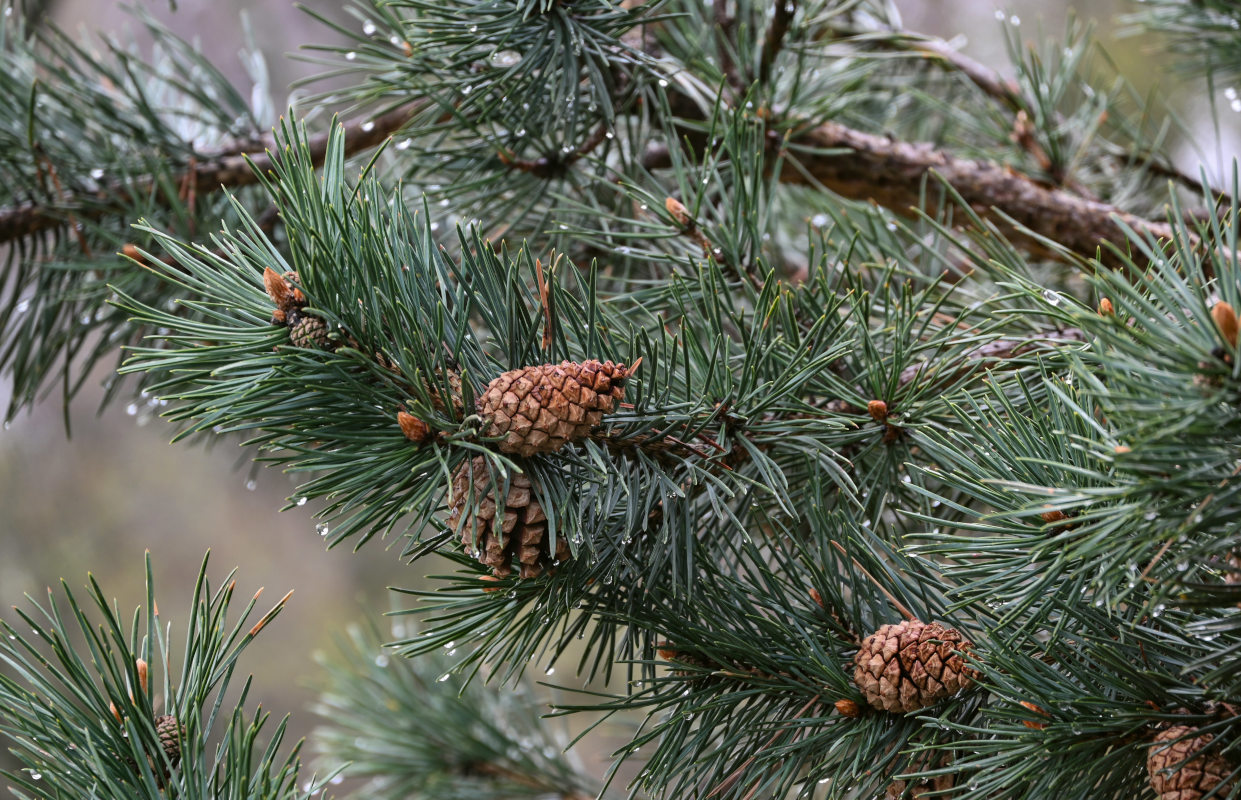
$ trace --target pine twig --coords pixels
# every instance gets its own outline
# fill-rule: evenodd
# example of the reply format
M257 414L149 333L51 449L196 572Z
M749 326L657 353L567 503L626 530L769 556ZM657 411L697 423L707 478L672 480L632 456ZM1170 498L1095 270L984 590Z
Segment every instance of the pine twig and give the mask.
M259 175L274 167L270 151L275 141L268 138L261 143L232 148L205 156L191 163L177 180L178 186L192 186L196 196L226 188L235 188L256 183ZM75 212L40 202L0 208L0 245L64 225ZM370 149L380 144L412 118L422 103L411 103L371 119L361 118L346 123L346 152L352 154ZM87 199L93 204L76 209L77 217L97 219L150 193L156 184L153 177L126 184L115 184L100 190ZM326 154L328 136L326 132L310 140L309 144L314 164L321 164Z
M796 0L775 0L775 6L772 21L767 31L760 59L758 80L765 84L770 78L772 65L782 49L784 40L796 11Z

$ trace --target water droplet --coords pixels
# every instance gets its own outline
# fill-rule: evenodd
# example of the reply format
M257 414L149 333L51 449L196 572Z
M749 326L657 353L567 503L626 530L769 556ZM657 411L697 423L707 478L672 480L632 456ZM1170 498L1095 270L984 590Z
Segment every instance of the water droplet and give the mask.
M41 780L42 774L37 771L31 770L29 773L31 779L36 781Z
M355 60L357 56L356 52L350 51L345 54L345 59L349 61Z
M298 507L303 506L307 503L307 497L300 497L296 499L295 503Z
M257 487L256 480L250 479L245 482L245 488L250 491L255 491Z
M412 139L406 139L396 144L396 150L406 150L410 147L412 143Z
M1060 294L1049 289L1045 289L1042 293L1043 298L1050 304L1054 306L1058 306L1062 299Z
M126 406L126 414L130 416L135 416L138 411L138 407L136 403L131 403Z
M401 39L396 35L392 35L389 39L390 44L397 47L401 46Z
M516 131L514 135L518 138L524 137L526 134L526 129L521 128Z
M315 530L321 537L326 537L329 532L329 524L325 522L317 523Z
M1009 21L1011 25L1015 27L1021 25L1021 19L1015 14L1010 17Z
M554 674L555 670L555 668L551 666L548 666L545 672L545 675L550 675Z
M994 13L996 19L1000 21L1004 20L1006 15L1004 11L997 9Z
M371 36L375 34L376 30L375 24L369 20L364 20L362 27L362 32L367 36Z
M478 25L471 25L469 29L470 34L471 33L476 33L478 29Z
M492 60L495 65L501 67L506 68L514 66L520 62L522 58L522 54L514 50L500 50L492 53Z
M376 656L374 661L375 665L381 668L387 667L389 663L389 657L386 653L381 653Z
M373 130L375 126L374 122L368 120L361 125L361 130L364 132L369 132Z
M17 303L15 309L16 313L22 314L28 312L30 305L30 299L23 299Z
M667 87L669 82L665 79L660 78L657 84L661 87Z
M1241 99L1233 99L1230 104L1230 108L1235 112L1241 112Z
M443 673L438 679L437 677L437 682L446 682L451 677L450 673Z
M105 173L102 168L96 168L91 170L90 174L93 179L98 180L102 179Z
M605 134L605 138L609 139L610 140L615 138L615 134L611 131L607 131Z
M467 95L471 93L473 88L473 86L468 84L462 87L462 93Z

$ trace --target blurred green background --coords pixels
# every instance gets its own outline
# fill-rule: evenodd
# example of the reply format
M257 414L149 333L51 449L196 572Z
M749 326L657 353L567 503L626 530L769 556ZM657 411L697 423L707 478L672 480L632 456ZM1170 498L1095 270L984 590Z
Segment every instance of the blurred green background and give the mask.
M252 477L237 445L227 442L208 449L167 443L173 431L147 408L121 404L94 415L101 394L96 388L83 392L73 410L73 437L66 438L59 403L54 396L0 433L0 601L19 604L23 593L40 594L63 577L79 588L90 569L126 613L141 601L143 552L151 550L160 589L162 617L180 634L185 598L205 550L212 550L212 577L218 581L232 566L240 567L239 590L244 594L265 585L270 602L292 589L296 591L284 615L259 638L241 667L256 674L253 697L278 715L293 712L293 737L305 735L315 722L308 710L316 668L311 655L349 622L389 608L388 585L412 586L427 565L406 566L383 543L373 542L357 553L325 550L307 506L279 514L294 485L281 473L261 470ZM1000 4L992 0L902 0L907 27L960 41L966 52L1003 70L1006 57L996 17L1018 18L1027 36L1060 36L1070 15L1094 22L1117 67L1144 92L1154 87L1173 93L1155 42L1148 38L1117 40L1113 18L1133 6L1123 0L1030 0ZM239 55L245 43L238 15L245 10L257 44L267 53L272 86L281 87L314 68L283 56L303 43L331 41L333 33L285 0L179 0L177 13L170 13L164 0L143 6L203 49L238 85L248 88L250 79ZM1201 135L1178 146L1180 164L1195 172L1200 151L1214 175L1237 148L1235 124L1230 121L1222 137L1210 122L1207 99L1191 91L1178 95L1179 110ZM64 28L135 36L138 29L112 0L62 0L48 4L48 15ZM338 3L319 0L306 4L333 17L347 21ZM587 760L600 759L616 742L600 742ZM101 370L91 385L98 387L108 375ZM7 387L0 383L0 403L7 403Z

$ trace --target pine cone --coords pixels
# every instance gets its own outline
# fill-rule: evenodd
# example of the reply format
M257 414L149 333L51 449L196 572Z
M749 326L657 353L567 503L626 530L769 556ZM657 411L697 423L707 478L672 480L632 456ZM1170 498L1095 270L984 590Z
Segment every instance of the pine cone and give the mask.
M593 426L600 424L603 414L612 412L624 393L623 383L630 373L626 365L591 360L579 363L565 361L558 365L544 364L505 372L490 383L479 400L479 412L489 423L484 435L491 437L505 436L498 446L502 452L525 456L558 450L566 444L584 438Z
M443 381L437 376L435 382L430 385L430 393L432 402L437 410L446 411L447 407L440 395L438 387L443 383L447 384L449 391L449 399L456 418L463 416L464 406L461 375L458 371L451 369L445 369Z
M183 735L181 727L175 716L171 715L160 715L155 718L156 729L162 749L170 764L175 767L179 763L181 755L181 739Z
M888 786L885 792L884 800L917 800L924 798L937 800L949 797L945 792L954 788L955 784L954 775L946 774L920 780L894 780Z
M532 484L526 474L511 475L502 517L497 519L497 506L491 474L482 455L462 464L454 475L450 505L449 523L461 533L462 541L467 553L477 555L479 561L491 568L494 576L505 577L511 574L514 556L519 565L521 578L537 577L551 564L571 557L567 542L558 537L553 555L547 543L547 516L534 496ZM470 520L462 520L471 492L473 501Z
M325 348L329 343L327 323L321 318L303 314L290 331L290 343L294 346L301 348L320 349Z
M893 624L885 624L864 640L854 659L855 666L854 681L870 705L878 709L894 712L907 712L924 708L972 684L975 673L957 651L966 651L973 646L956 630L934 622L927 624L916 619Z
M1199 729L1191 726L1175 726L1157 734L1148 750L1147 767L1150 785L1161 800L1198 800L1221 785L1233 769L1227 760L1215 752L1197 754L1215 738L1210 734L1193 735ZM1229 784L1216 793L1218 797L1226 797L1233 785Z

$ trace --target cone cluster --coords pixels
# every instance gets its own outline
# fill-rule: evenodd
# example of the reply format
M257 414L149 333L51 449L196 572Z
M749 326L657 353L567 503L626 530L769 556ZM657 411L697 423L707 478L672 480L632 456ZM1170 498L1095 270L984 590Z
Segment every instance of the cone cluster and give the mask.
M453 478L449 522L460 534L467 554L475 556L498 577L506 577L511 574L515 563L522 578L536 577L555 563L570 557L569 544L562 538L558 538L553 548L547 540L547 517L533 493L533 487L528 477L521 474L510 475L501 511L496 495L498 489L484 457L479 456L461 464Z
M926 623L916 620L908 620L899 623L883 625L874 633L864 639L854 659L854 682L863 693L868 703L877 709L901 713L922 709L973 684L974 673L960 653L972 647L959 631L934 622Z
M1150 786L1160 800L1199 800L1222 785L1233 769L1228 761L1216 752L1201 753L1215 738L1210 734L1194 735L1198 729L1191 726L1174 726L1157 734L1148 750L1147 764ZM1231 783L1215 793L1219 797L1226 797L1232 787Z
M623 364L590 360L579 363L566 361L557 365L549 364L527 367L503 373L489 384L479 400L479 413L488 423L483 435L502 438L497 446L502 452L524 456L557 451L566 444L584 438L592 427L599 425L604 414L612 412L624 394L624 382L631 371Z
M290 328L290 344L302 348L323 348L329 345L327 322L304 311L307 300L306 295L296 286L300 281L297 271L290 271L280 274L268 267L263 276L265 290L276 306L271 320L272 324Z

